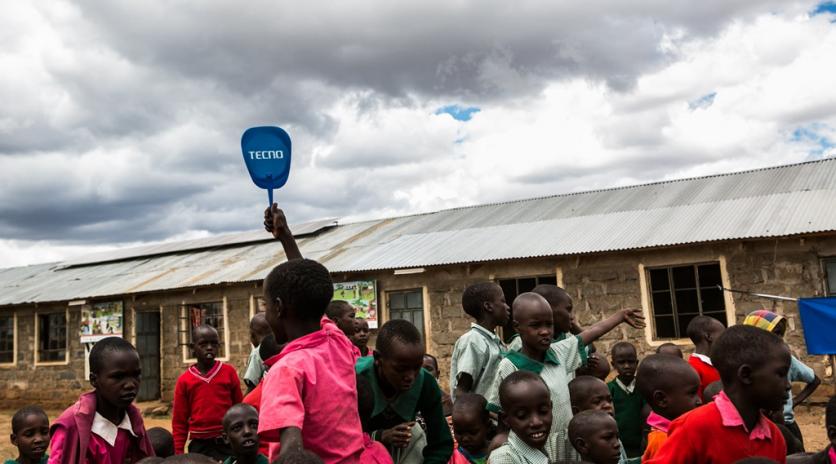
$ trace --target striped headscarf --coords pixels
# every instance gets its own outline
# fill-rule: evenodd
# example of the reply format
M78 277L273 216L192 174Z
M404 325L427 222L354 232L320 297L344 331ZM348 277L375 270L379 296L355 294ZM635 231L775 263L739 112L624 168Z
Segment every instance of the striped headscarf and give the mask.
M742 324L760 328L767 331L772 332L779 323L785 319L784 317L773 312L763 309L751 312L747 315Z

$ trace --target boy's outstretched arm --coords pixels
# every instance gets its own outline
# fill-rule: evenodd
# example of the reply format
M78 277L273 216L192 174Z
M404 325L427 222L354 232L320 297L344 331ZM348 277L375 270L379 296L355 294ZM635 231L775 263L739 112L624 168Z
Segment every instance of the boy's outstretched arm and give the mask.
M264 211L264 225L266 230L282 243L286 256L288 260L302 259L302 255L290 230L283 211L279 209L277 203L274 203Z
M640 309L623 309L608 318L589 327L579 334L584 344L588 345L610 331L618 325L625 322L632 327L637 328L641 328L645 327L645 322L644 317Z

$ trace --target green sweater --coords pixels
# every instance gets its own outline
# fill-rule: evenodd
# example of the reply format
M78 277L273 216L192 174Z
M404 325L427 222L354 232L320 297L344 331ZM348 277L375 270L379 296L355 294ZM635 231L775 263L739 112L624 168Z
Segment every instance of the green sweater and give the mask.
M622 389L614 379L607 384L609 390L612 397L615 411L615 416L618 427L620 437L628 457L642 456L642 435L643 427L642 412L645 402L643 398L638 391L634 388L633 393L629 393Z
M432 375L422 369L410 389L388 399L382 393L372 357L363 357L358 360L355 368L358 375L366 378L371 385L374 395L374 408L369 425L376 432L371 435L376 436L382 431L406 422L414 421L419 411L426 422L426 446L423 450L424 464L447 464L453 452L453 442L449 426L444 416L441 400L441 391Z

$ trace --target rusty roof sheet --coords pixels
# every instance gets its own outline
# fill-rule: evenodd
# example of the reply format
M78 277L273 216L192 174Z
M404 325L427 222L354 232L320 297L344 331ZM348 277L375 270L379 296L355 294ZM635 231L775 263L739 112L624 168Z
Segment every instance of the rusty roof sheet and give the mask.
M304 256L320 261L333 272L354 272L548 256L567 255L668 246L721 240L774 237L836 231L836 158L806 163L728 174L469 207L334 226L335 220L318 221L295 233ZM252 232L123 250L66 262L0 269L0 305L101 297L262 279L273 266L285 260L280 244L265 239L266 232Z

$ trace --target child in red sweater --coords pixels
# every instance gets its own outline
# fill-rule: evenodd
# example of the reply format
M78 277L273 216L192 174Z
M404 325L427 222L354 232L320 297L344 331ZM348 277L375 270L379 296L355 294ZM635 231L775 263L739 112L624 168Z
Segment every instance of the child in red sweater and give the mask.
M713 365L710 356L711 349L714 342L725 331L725 326L719 321L711 317L705 316L697 316L691 320L687 327L686 332L688 336L695 345L695 352L689 357L688 362L697 372L700 378L699 397L703 399L703 391L705 387L714 382L720 380L720 376L717 370Z
M235 369L231 366L215 359L219 345L219 336L216 328L203 324L193 330L191 347L198 363L191 366L178 378L175 389L172 417L172 429L176 454L183 454L187 439L191 438L188 452L203 454L217 460L224 460L233 455L232 451L223 439L223 418L228 409L243 400L239 377Z
M790 352L780 337L757 328L748 326L733 326L725 331L715 342L712 351L712 359L722 378L724 389L713 402L693 410L673 421L670 426L668 438L654 458L650 459L647 464L675 463L680 464L730 464L747 457L757 456L772 459L780 463L786 463L786 445L779 428L762 414L760 410L775 410L781 408L788 395L790 384L787 377L790 365Z

